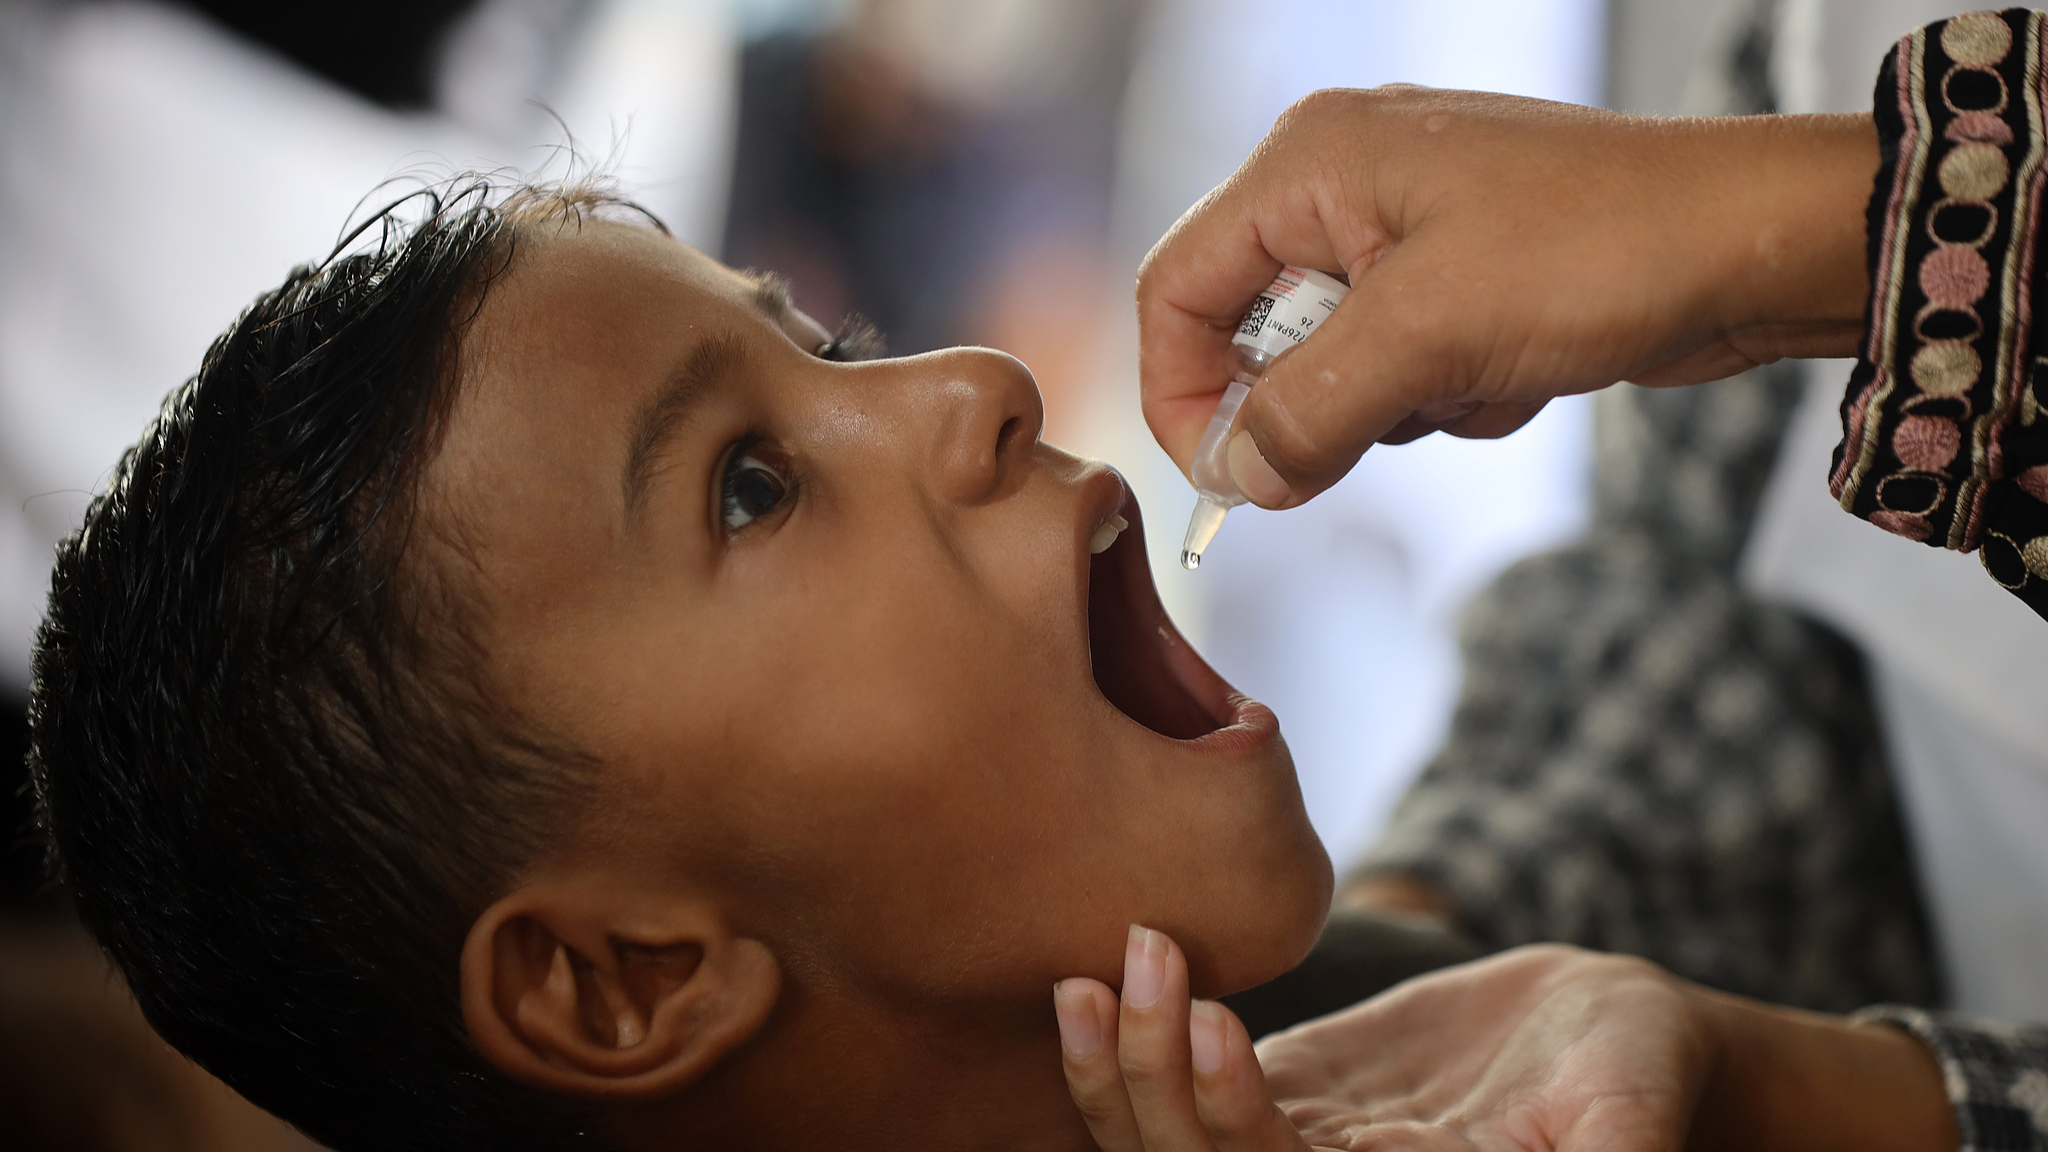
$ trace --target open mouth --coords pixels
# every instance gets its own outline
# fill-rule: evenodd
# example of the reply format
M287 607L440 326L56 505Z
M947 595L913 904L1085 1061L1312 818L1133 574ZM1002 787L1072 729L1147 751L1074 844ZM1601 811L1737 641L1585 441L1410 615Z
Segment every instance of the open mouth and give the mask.
M1161 735L1181 741L1203 737L1235 722L1235 693L1183 639L1162 607L1146 557L1142 526L1135 502L1126 499L1120 512L1129 524L1105 550L1092 556L1088 584L1088 613L1091 659L1095 683L1109 702L1131 720Z

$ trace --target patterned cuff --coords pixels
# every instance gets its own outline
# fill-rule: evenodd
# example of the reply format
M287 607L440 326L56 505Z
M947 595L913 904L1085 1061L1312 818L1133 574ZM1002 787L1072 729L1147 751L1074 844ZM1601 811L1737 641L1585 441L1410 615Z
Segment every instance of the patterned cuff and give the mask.
M1873 107L1883 158L1868 211L1871 296L1865 343L1843 407L1845 438L1838 450L1830 487L1844 508L1898 535L1979 555L1992 577L2048 617L2048 421L2036 393L2044 366L2032 313L2044 175L2044 15L2023 9L1959 16L1906 35L1886 58Z
M1961 1138L1958 1152L2037 1152L2048 1147L2048 1029L1965 1019L1902 1006L1882 1005L1861 1010L1851 1018L1860 1023L1883 1023L1909 1031L1929 1047L1941 1067Z

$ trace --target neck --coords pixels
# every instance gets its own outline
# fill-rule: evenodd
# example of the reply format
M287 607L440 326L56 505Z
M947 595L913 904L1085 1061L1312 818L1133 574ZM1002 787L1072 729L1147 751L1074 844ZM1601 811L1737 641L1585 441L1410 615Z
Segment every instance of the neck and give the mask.
M785 985L786 997L767 1027L683 1096L614 1113L605 1125L620 1146L638 1152L670 1152L687 1148L770 1149L816 1146L823 1135L834 1149L898 1152L906 1147L941 1152L1092 1152L1095 1146L1066 1089L1050 992L1033 1002L987 1003L913 1012L864 1000L841 1000Z

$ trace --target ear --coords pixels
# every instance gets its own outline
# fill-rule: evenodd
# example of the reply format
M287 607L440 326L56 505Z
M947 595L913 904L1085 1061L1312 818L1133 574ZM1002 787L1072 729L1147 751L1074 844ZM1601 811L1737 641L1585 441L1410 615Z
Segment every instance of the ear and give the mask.
M686 1088L764 1025L778 997L782 976L771 951L760 941L734 936L716 907L703 900L619 884L614 877L576 875L538 881L499 899L476 920L465 941L460 964L462 1009L470 1034L485 1060L519 1082L566 1095L627 1100L657 1098Z

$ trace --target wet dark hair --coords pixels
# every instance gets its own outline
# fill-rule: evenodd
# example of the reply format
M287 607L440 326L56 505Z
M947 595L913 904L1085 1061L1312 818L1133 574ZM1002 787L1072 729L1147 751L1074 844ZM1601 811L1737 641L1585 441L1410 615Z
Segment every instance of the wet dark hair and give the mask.
M167 1040L254 1102L336 1149L563 1149L596 1145L575 1109L503 1078L474 1051L460 1014L458 956L469 925L570 817L590 760L533 729L496 700L468 618L458 530L421 513L414 496L454 397L460 334L533 220L565 222L622 201L586 188L507 187L472 178L415 193L369 218L322 264L302 267L256 301L210 349L197 376L175 391L59 553L34 663L31 768L52 860L87 926L121 969L148 1019Z

